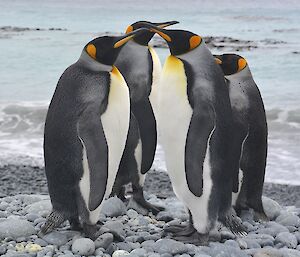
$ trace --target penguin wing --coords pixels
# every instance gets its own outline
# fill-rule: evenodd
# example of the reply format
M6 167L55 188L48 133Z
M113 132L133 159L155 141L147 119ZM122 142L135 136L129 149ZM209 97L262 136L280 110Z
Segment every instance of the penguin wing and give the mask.
M132 111L138 122L140 133L142 145L142 156L141 173L144 174L151 168L154 158L157 142L157 131L156 122L151 104L149 99L147 97L147 100L138 102L136 103L132 103Z
M100 113L94 110L87 109L80 115L78 125L78 134L81 140L86 152L87 157L89 174L90 184L90 190L88 206L89 210L92 211L96 209L101 203L103 199L105 194L108 175L108 148L103 128L100 117Z
M214 130L215 126L215 115L213 107L203 101L202 103L195 103L189 127L186 141L185 152L185 169L187 182L189 189L195 196L200 197L203 192L203 169L205 158L207 153L207 149L209 146L209 142Z

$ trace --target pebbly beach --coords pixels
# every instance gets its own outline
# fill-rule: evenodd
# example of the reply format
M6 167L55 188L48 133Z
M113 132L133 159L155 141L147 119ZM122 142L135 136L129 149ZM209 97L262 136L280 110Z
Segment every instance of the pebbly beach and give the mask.
M145 194L148 201L166 208L155 216L136 204L130 197L130 188L128 188L128 201L124 203L116 197L110 198L104 203L100 217L100 221L103 225L100 230L101 234L94 242L79 232L70 230L69 222L64 222L58 229L44 236L40 237L38 233L51 209L51 204L47 191L47 187L44 169L40 167L5 165L0 168L1 185L0 212L0 254L7 257L52 256L70 257L77 256L132 256L169 257L174 256L217 257L238 256L245 257L249 256L260 257L274 256L291 257L300 256L300 211L299 186L294 186L266 183L264 187L263 203L270 222L256 222L251 211L242 212L241 218L249 233L244 237L237 236L221 225L210 233L210 242L208 246L197 246L175 241L162 231L167 225L184 224L188 217L182 205L174 195L167 173L163 171L150 170L145 183Z

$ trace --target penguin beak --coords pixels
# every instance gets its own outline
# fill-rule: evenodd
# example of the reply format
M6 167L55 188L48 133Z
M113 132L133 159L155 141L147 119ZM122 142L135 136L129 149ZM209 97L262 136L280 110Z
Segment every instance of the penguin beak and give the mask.
M148 30L150 31L158 34L164 39L168 42L171 42L172 41L171 37L167 34L167 30L165 30L161 28L158 26L152 25L154 24L146 23L147 22L143 23L143 27L150 29ZM164 24L166 24L165 22Z
M136 30L135 30L129 33L124 36L119 37L117 41L117 43L116 41L113 47L115 48L118 48L122 46L130 40L134 38L135 36L140 34L146 31L148 31L148 29L146 28L141 28Z
M242 70L246 67L247 63L245 59L244 58L240 58L238 61L238 71L237 72L241 71Z
M154 23L157 27L162 28L168 27L169 26L174 25L180 23L177 21L167 21L169 22L155 23Z

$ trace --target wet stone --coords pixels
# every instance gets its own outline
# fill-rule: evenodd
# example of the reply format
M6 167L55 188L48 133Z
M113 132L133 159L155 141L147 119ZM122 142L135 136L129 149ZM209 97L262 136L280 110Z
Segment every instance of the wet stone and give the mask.
M85 255L92 255L95 251L95 245L93 241L91 239L87 238L81 238L74 240L74 241L72 245L72 251L74 254Z
M162 254L166 253L170 253L174 255L184 253L187 251L187 247L181 242L176 241L171 239L160 239L154 243L154 250L159 253Z
M116 197L112 197L110 198L104 202L101 211L101 213L104 214L109 217L117 217L126 214L126 207L123 201Z
M290 248L296 248L297 246L297 240L296 236L288 232L282 232L278 234L275 239L275 243L281 243L287 247Z
M95 240L94 244L95 242L95 247L97 248L101 247L105 249L113 242L113 234L109 233L105 233L101 235Z
M41 238L49 244L51 244L59 246L66 244L68 240L67 236L64 234L59 232L53 231L43 236L43 237Z
M296 215L292 213L287 212L283 212L275 219L277 220L275 221L284 226L299 227L300 225L300 218Z

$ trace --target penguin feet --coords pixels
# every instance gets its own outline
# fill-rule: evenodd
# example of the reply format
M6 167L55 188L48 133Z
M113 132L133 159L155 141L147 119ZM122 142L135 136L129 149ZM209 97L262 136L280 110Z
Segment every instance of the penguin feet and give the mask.
M63 214L58 211L55 211L55 210L51 212L46 219L46 220L45 224L41 227L41 229L39 233L40 236L42 236L50 232L55 228L59 226L61 224L66 220Z
M177 224L179 225L171 225L164 228L164 232L165 234L172 233L170 234L175 234L179 232L184 230L187 226L185 225L179 224L181 225Z
M133 198L136 202L137 203L142 207L153 213L155 215L156 215L161 211L165 210L165 208L160 206L154 205L146 201L143 195L138 194L134 194L133 197Z
M233 211L230 211L226 216L219 220L226 226L234 235L244 237L248 235L247 229L242 223L242 222Z
M172 239L185 243L193 244L199 246L204 246L208 245L209 239L209 234L201 234L194 229L193 233L191 229L190 233L191 232L189 235L176 236Z
M86 236L93 240L93 241L97 239L100 234L99 232L99 228L96 224L94 225L89 224L85 223L83 223L83 231Z
M76 231L82 231L83 229L79 221L79 218L77 217L73 217L69 219L70 227L71 230Z

